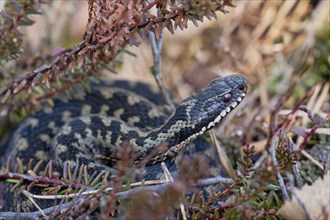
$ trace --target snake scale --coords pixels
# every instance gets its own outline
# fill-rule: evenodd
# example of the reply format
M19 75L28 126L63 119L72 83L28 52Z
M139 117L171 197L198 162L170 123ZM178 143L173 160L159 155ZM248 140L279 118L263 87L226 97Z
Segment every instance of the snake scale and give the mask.
M126 81L116 81L108 83L91 83L89 91L78 88L69 96L65 96L54 99L54 106L44 105L32 115L21 122L16 128L5 144L5 151L1 158L0 165L4 166L7 158L20 158L25 165L33 158L34 163L40 160L48 161L52 159L57 167L62 168L65 160L74 167L77 161L81 164L87 164L89 173L98 170L106 170L114 166L120 159L118 152L124 142L128 142L133 147L134 163L147 159L146 166L153 165L170 158L174 158L194 139L216 125L241 102L247 92L247 83L244 77L239 74L215 79L206 87L181 102L170 116L163 113L160 107L164 102L161 95L149 86L142 83L130 83ZM12 193L0 181L0 190L4 191L0 197L0 211L9 210L17 210L19 192ZM21 204L20 211L29 211L33 209L31 204ZM166 147L158 148L164 142Z

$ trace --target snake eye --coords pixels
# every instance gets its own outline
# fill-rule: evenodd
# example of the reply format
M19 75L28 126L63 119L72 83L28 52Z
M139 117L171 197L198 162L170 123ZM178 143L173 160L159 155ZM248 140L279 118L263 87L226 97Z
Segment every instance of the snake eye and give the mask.
M241 84L239 85L238 86L239 91L240 90L244 90L245 86Z
M230 101L231 98L231 94L228 93L226 94L222 97L222 101L226 103Z

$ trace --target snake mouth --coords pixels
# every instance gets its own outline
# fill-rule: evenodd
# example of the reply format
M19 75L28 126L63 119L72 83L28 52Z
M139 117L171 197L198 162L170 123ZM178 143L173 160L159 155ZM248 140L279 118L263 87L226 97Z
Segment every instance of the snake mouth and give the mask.
M223 109L217 117L206 126L202 127L202 129L198 132L194 134L189 138L187 139L192 139L197 137L198 136L203 134L208 130L212 129L215 126L229 113L239 105L242 101L246 94L247 93L241 93L237 98L230 103L227 107Z
M247 94L243 93L235 99L232 103L223 110L221 112L215 119L215 120L209 123L206 128L204 126L202 129L203 133L207 130L208 130L212 128L216 125L229 113L239 105L242 100L245 96Z

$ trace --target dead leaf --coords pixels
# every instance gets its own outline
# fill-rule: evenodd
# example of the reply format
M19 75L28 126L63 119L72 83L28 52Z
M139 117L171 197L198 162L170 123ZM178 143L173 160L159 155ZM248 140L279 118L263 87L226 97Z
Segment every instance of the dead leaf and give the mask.
M315 220L323 220L330 219L330 174L329 171L322 181L321 177L311 186L305 185L301 190L295 189L295 192L298 197L304 204L307 209L311 215ZM286 202L283 207L279 210L277 214L281 215L285 219L299 220L308 219L306 213L300 205L295 197L293 197L292 201Z

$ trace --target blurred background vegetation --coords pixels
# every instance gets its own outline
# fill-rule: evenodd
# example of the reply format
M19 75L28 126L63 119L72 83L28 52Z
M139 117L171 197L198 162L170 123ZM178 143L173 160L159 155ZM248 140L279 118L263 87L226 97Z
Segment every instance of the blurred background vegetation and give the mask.
M227 8L229 14L217 13L218 19L205 20L196 27L192 22L188 22L188 29L178 30L173 34L166 30L164 36L162 59L162 69L165 86L179 99L183 99L206 84L215 77L236 73L244 75L249 83L249 94L242 104L215 131L216 135L230 147L226 149L233 164L236 168L235 158L246 144L255 145L255 154L263 155L267 150L267 142L272 121L271 112L277 108L278 117L285 121L300 100L317 117L330 118L329 88L330 70L330 20L329 16L330 1L324 0L283 1L279 0L265 1L258 0L250 1L243 0L233 2L237 7ZM15 79L45 64L66 48L72 47L81 41L84 35L88 18L88 3L84 1L64 1L58 0L38 5L22 13L28 16L20 20L19 30L11 35L2 35L0 41L0 88L5 88ZM307 144L303 144L306 136L315 123L312 123L304 112L294 110L293 120L287 130L285 136L293 140L296 146L303 146L303 157L298 162L305 182L314 181L325 173L329 166L330 138L329 121L319 126L309 139ZM120 53L114 62L101 70L105 77L144 81L156 85L149 68L154 64L149 42L144 41L137 47L125 47L128 52ZM1 104L0 115L0 138L4 138L12 126L29 112L30 108L25 105L19 106L22 100L18 98L12 106ZM228 218L239 216L236 209L228 209L226 214ZM11 10L17 12L17 8L4 5L5 1L1 1L1 8L8 7L7 12L10 16ZM27 106L37 106L39 102L32 102ZM44 94L44 90L40 89L36 94ZM273 206L278 210L282 203ZM0 33L5 33L2 28ZM254 212L256 218L258 213ZM114 70L116 74L109 70Z

